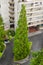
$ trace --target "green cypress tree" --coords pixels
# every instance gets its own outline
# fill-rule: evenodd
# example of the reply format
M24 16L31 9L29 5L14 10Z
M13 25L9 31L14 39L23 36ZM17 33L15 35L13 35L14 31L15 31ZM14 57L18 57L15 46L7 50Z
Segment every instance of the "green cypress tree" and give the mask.
M28 41L28 36L27 25L27 21L26 14L25 5L22 4L22 6L19 18L18 22L18 26L16 30L14 42L14 46L13 50L14 54L14 60L20 60L25 58L29 55L31 47L31 43L32 42Z

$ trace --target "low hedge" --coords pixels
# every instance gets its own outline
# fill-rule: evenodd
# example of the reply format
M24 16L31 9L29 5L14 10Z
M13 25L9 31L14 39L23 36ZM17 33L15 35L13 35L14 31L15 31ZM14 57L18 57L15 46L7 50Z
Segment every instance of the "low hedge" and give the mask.
M30 62L30 65L43 65L43 49L37 52L33 52L32 55L33 56Z

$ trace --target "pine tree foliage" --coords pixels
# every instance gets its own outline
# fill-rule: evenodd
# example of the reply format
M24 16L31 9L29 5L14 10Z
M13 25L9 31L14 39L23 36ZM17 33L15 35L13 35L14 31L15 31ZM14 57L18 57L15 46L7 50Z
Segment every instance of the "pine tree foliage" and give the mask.
M25 5L22 4L22 6L19 18L18 23L18 28L16 30L14 42L14 46L13 50L14 54L14 60L20 60L25 58L29 55L31 47L31 43L28 39L28 34L27 27L27 23L26 12Z

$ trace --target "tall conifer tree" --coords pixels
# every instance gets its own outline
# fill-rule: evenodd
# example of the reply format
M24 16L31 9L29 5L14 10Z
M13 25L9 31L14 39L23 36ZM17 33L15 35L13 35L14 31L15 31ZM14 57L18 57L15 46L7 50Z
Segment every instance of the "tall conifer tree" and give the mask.
M22 6L19 18L18 23L18 28L16 30L14 42L14 46L13 50L14 54L14 60L20 60L25 58L29 55L30 51L30 46L31 48L30 44L31 45L30 41L28 41L28 37L27 24L26 12L25 5L22 4Z

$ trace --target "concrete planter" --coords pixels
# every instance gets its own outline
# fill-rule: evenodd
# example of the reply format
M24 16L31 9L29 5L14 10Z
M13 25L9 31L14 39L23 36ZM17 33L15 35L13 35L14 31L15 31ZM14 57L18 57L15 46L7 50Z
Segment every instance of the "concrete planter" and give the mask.
M13 65L26 65L24 64L28 65L29 64L30 56L25 57L27 58L17 61L14 61Z
M6 47L5 43L4 45L5 47L2 53L1 52L1 56L0 59L1 59L5 51Z

